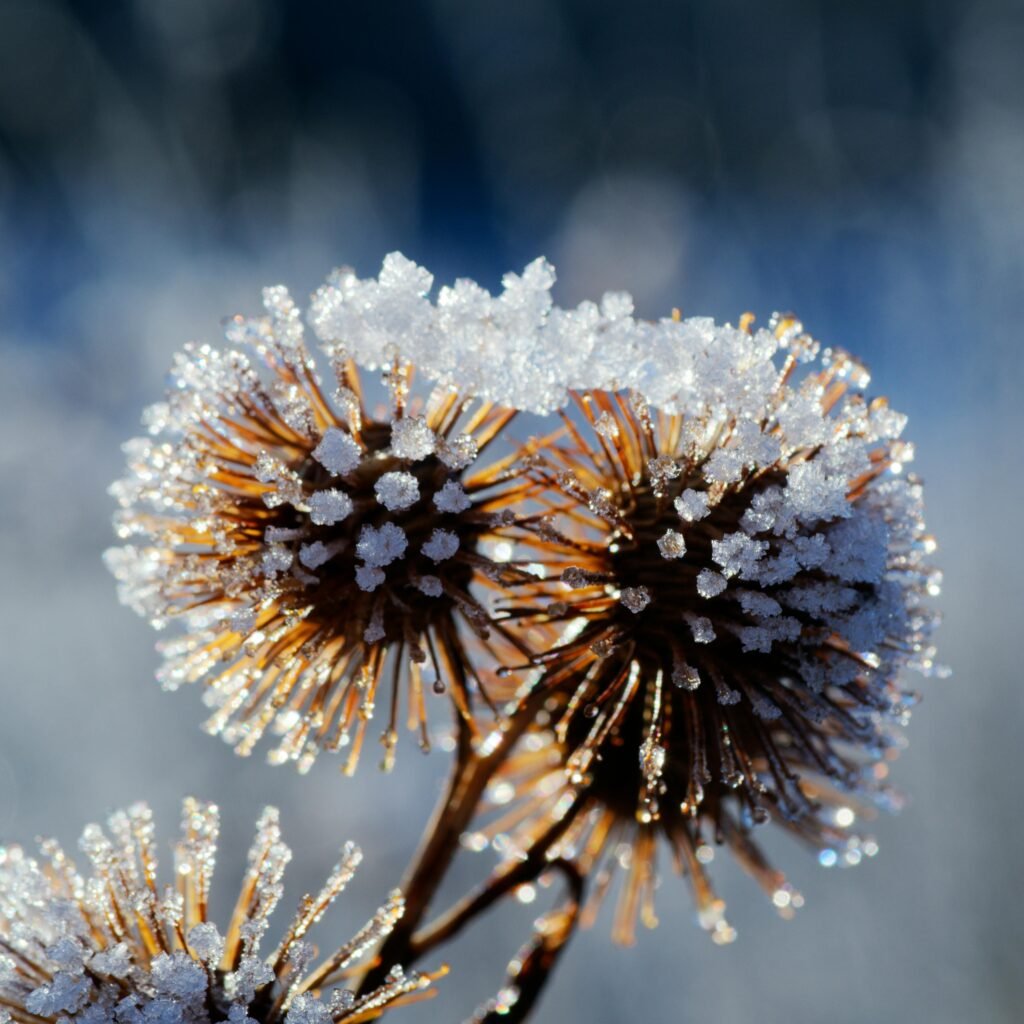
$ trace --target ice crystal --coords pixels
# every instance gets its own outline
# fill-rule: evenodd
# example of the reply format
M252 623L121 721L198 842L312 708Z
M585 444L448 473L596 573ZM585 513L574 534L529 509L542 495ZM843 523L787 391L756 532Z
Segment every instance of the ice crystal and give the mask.
M402 471L398 472L392 471L382 475L375 484L375 493L379 502L390 511L397 511L408 508L417 502L420 496L418 482L415 476L410 473Z
M700 519L707 515L709 508L709 499L707 493L696 491L691 488L687 488L675 500L674 505L681 518L689 523Z
M433 499L435 505L439 511L456 514L466 511L472 504L471 500L466 494L462 486L457 481L448 481L435 495Z
M191 799L184 801L181 836L174 850L173 884L161 888L158 879L154 822L148 806L139 803L110 817L107 832L94 824L85 830L79 845L90 867L84 875L55 841L42 842L38 861L16 846L0 847L0 1020L78 1022L85 1024L289 1024L361 1021L425 991L433 979L429 974L393 972L381 986L358 996L343 986L345 978L392 929L403 913L402 896L395 891L356 936L314 966L308 959L306 935L348 885L362 857L357 847L348 843L320 893L304 897L281 942L269 953L263 951L270 918L282 896L282 877L292 854L281 838L276 809L264 810L248 858L248 870L229 925L223 931L206 916L218 845L219 815L216 806Z
M861 393L867 373L849 356L827 349L815 367L817 348L792 318L776 318L772 330L722 328L707 321L651 327L650 354L638 355L639 378L659 359L663 374L649 374L642 395L583 390L564 418L567 440L528 444L518 463L540 511L501 532L524 559L535 557L546 573L514 595L519 627L560 626L563 639L537 658L527 689L548 688L552 739L523 747L535 775L517 761L506 769L529 809L508 847L516 857L544 841L546 858L570 851L588 865L604 858L629 865L615 935L625 942L632 938L632 907L653 923L654 850L661 837L691 880L701 920L719 942L733 937L698 852L713 841L726 842L786 914L799 904L795 897L777 900L784 877L766 862L750 832L769 819L821 850L854 848L860 841L833 813L840 802L887 806L892 797L871 767L896 749L913 697L900 688L903 670L933 671L931 539L923 531L920 484L904 471L910 448L895 439L905 420ZM537 811L537 793L545 793L547 811ZM550 742L560 745L561 761L550 756Z
M362 529L356 547L356 553L368 566L381 567L389 565L404 554L408 544L408 538L404 531L394 523L386 522L379 529L366 524Z
M686 547L684 535L674 529L668 529L658 541L658 547L663 557L668 559L679 558L683 558L686 553Z
M309 496L308 502L311 522L317 526L331 526L347 518L353 510L353 504L351 498L344 492L334 489L329 489L322 491L318 491Z
M399 458L411 461L422 460L434 453L437 443L437 437L429 425L421 418L410 418L396 422L392 428L391 452Z
M312 453L319 463L333 475L342 476L349 474L359 465L362 453L360 447L347 432L337 427L329 427L324 430L319 443Z
M623 606L627 608L632 614L638 614L644 610L651 602L651 598L649 590L646 587L641 586L637 587L627 587L623 588L620 594L620 600Z
M111 489L121 507L115 526L125 546L108 551L107 562L119 581L122 600L160 627L177 620L185 634L165 640L160 680L167 689L201 681L213 712L206 727L247 755L271 729L279 736L268 757L307 770L319 751L347 747L346 771L353 771L376 706L388 708L381 734L390 767L400 701L380 699L382 687L407 688L409 725L428 747L424 672L431 673L469 722L482 684L497 681L489 663L468 667L471 652L490 636L487 661L492 662L502 639L479 588L493 588L507 570L486 555L491 527L517 496L492 494L502 463L486 461L489 448L515 414L446 385L414 390L412 366L393 355L379 362L388 401L382 412L367 411L360 372L336 340L324 347L335 398L329 399L305 338L299 311L282 287L264 291L265 316L230 320L227 349L195 344L176 357L167 400L145 414L151 435L126 444L129 475ZM365 310L368 331L377 313Z
M423 554L435 562L441 562L453 557L459 549L459 538L454 532L435 528L428 541L422 547Z

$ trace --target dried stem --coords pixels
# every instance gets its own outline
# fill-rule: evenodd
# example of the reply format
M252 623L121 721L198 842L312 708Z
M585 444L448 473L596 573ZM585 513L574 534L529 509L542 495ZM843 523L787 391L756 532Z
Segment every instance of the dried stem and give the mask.
M547 853L573 821L581 798L577 798L577 802L533 844L522 859L493 873L490 878L474 891L468 894L432 924L412 938L408 948L414 960L441 943L452 938L470 922L500 899L519 886L535 880L555 863L548 859Z
M498 997L474 1016L472 1024L513 1024L526 1020L538 1000L579 921L584 895L584 879L576 865L558 858L547 867L559 870L565 875L568 886L568 892L562 904L551 911L537 922L533 936L519 951L509 966L505 987Z
M390 966L397 963L407 968L421 955L435 944L423 945L413 938L459 849L460 839L476 812L487 786L535 715L546 695L538 690L526 697L503 723L499 742L484 754L476 748L470 730L460 718L458 725L457 751L447 789L438 805L419 849L411 862L401 886L405 897L405 910L401 919L380 948L375 966L368 971L360 983L360 995L381 984Z

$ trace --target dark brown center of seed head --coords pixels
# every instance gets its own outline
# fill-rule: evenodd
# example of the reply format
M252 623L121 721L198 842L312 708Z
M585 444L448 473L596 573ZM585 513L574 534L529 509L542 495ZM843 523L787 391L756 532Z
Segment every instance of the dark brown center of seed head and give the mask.
M288 542L298 563L301 546L319 542L334 552L328 560L311 571L320 582L296 591L297 604L313 603L311 618L358 643L373 616L374 607L383 596L387 604L378 624L384 631L384 644L408 640L410 633L419 636L436 618L450 613L453 601L449 589L467 592L472 576L472 565L456 556L437 563L421 551L436 529L454 530L459 536L461 548L473 548L479 528L466 514L441 513L432 500L448 480L458 476L434 455L410 464L386 454L364 458L352 473L342 479L333 476L315 459L310 456L295 470L311 492L333 488L341 489L352 499L352 511L342 522L326 525L313 524L308 513L300 513L288 504L277 508L277 526L305 531L300 540ZM356 580L356 572L364 563L357 555L357 545L364 527L378 528L390 522L402 530L408 543L404 553L384 568L385 580L374 592L361 589ZM374 486L385 473L403 471L416 478L420 496L410 507L397 510L388 509L378 500ZM385 447L391 430L386 425L366 424L361 437L370 445ZM440 596L429 596L416 585L425 576L437 576L446 586Z

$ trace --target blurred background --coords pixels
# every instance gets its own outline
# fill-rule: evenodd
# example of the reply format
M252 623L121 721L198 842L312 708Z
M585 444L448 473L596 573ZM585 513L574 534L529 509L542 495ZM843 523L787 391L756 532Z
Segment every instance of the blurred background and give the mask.
M825 871L799 849L779 854L808 903L792 922L780 922L751 883L719 858L716 868L740 941L719 949L696 927L684 885L669 878L660 897L662 925L628 951L610 947L607 920L575 941L540 1011L539 1021L1012 1022L1024 1003L1020 737L1024 723L1014 631L1021 626L1021 401L1020 313L1024 260L1024 6L1011 0L675 2L409 0L403 4L274 3L269 0L0 1L0 838L26 840L48 833L72 844L84 823L141 796L158 810L166 850L185 792L221 803L226 847L216 888L229 901L258 808L276 802L296 855L288 902L322 879L342 838L355 837L371 853L358 881L320 931L325 943L349 934L398 879L441 783L445 759L402 747L395 775L379 777L368 758L354 785L325 760L308 779L239 758L199 730L199 692L160 693L151 630L118 604L99 557L112 538L107 484L121 472L120 442L135 433L141 406L159 398L171 353L189 338L217 342L224 315L258 309L260 286L283 281L303 297L338 263L372 276L386 251L400 249L447 281L466 274L491 288L541 252L557 264L561 305L624 287L650 318L675 307L724 319L795 309L815 336L863 354L895 407L908 413L946 578L941 653L954 678L926 683L895 778L912 798L901 817L877 822L881 855L854 871ZM494 990L546 894L483 921L450 955L458 971L404 1021L459 1021ZM483 863L470 858L455 876L464 885Z

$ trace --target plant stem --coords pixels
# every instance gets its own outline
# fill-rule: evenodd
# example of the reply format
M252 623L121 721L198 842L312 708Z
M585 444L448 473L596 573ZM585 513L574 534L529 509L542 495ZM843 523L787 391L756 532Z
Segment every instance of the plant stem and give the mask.
M558 960L576 929L584 896L584 881L577 867L559 858L548 865L549 869L559 869L565 874L569 891L562 905L549 912L537 924L533 936L519 951L509 966L505 988L511 997L501 994L472 1018L475 1024L517 1024L527 1019L551 976Z
M358 992L364 994L383 982L390 968L397 963L408 969L423 951L414 943L414 936L459 849L460 838L476 812L487 786L535 715L546 695L536 691L525 698L501 726L501 737L493 749L482 754L476 747L470 730L460 721L455 760L446 790L434 813L424 838L407 871L401 887L405 898L405 909L402 917L380 948L374 965L362 978Z
M519 885L534 881L555 863L547 859L547 852L573 821L581 796L576 801L561 819L553 824L529 849L524 858L498 870L484 883L473 892L469 893L432 924L412 937L409 946L411 957L417 959L436 946L452 938L470 922Z

